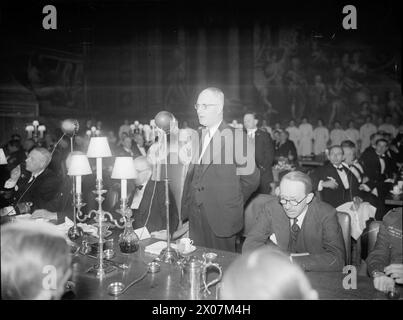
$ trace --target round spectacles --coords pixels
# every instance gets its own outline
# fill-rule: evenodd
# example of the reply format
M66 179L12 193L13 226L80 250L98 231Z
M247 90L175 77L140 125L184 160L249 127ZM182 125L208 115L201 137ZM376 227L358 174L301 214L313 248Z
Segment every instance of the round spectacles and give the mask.
M195 104L194 107L197 111L199 110L203 110L203 111L207 109L207 107L214 106L218 105L216 104Z
M292 206L296 206L300 204L303 200L307 198L308 195L307 194L304 198L299 201L295 200L289 200L282 198L279 199L280 204L285 205L288 203Z

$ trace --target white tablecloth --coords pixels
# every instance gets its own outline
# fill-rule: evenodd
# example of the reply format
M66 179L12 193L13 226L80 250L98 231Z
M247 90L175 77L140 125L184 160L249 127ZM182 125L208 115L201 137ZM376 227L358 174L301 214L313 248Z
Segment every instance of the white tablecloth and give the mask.
M348 202L343 204L336 208L337 211L345 212L349 214L351 218L351 235L356 241L360 237L362 233L366 226L366 222L371 218L375 217L376 208L366 201L362 203L357 211L353 210L353 202Z

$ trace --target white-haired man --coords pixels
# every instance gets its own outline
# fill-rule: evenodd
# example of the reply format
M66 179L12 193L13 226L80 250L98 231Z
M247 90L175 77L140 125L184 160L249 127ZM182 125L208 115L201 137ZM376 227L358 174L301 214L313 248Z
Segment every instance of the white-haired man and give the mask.
M3 210L2 215L10 215L29 212L38 209L47 209L49 204L58 193L61 182L60 178L57 177L53 171L47 168L51 160L51 155L49 151L43 148L34 148L29 154L26 160L26 170L32 174L25 177L21 177L21 169L19 165L11 172L9 181L7 180L4 187L9 190L9 199L8 197L9 206ZM28 204L32 204L31 208Z
M193 240L195 245L230 251L235 251L236 235L243 229L243 210L244 204L250 196L258 187L260 175L255 163L254 146L247 138L246 134L240 129L234 129L227 125L223 120L224 94L219 88L207 88L199 94L195 107L200 124L206 128L198 131L200 141L193 141L193 146L202 152L194 152L194 156L188 170L184 185L181 211L184 218L189 218L189 235ZM246 157L242 157L246 150Z

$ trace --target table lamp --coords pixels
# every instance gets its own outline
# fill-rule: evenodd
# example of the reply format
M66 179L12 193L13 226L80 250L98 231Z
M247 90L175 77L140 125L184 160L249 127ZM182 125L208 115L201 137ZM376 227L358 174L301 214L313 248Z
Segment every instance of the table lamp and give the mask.
M88 175L92 173L90 165L87 156L83 154L73 154L71 158L70 165L68 170L67 175L75 177L75 180L73 177L73 184L75 184L75 188L73 188L73 193L75 190L74 205L74 225L70 228L68 232L68 236L71 240L75 240L83 235L83 230L79 227L77 227L76 218L77 214L79 217L81 214L81 207L85 206L85 203L82 203L82 182L81 177L84 175Z
M119 221L123 221L123 225L120 225L118 221L114 219L110 213L103 210L102 207L102 203L104 200L103 194L108 191L103 190L102 177L102 158L111 157L112 155L107 139L107 137L91 137L86 156L89 158L96 158L96 190L92 191L97 195L96 200L98 204L98 210L92 210L82 218L78 216L78 220L82 222L91 217L94 216L98 223L99 247L99 263L92 268L97 269L97 277L103 279L105 272L103 257L104 234L103 227L103 222L109 220L114 224L120 228L124 228L124 218Z
M132 213L131 209L127 205L127 179L133 179L137 178L137 172L132 157L116 157L114 166L112 172L111 179L121 179L121 203L119 212L122 216L125 222L125 229L119 237L119 245L122 252L127 253L132 253L138 250L139 244L139 239L133 229L133 224Z
M125 209L127 205L127 179L133 179L137 178L137 174L132 157L116 157L111 177L113 179L121 179L121 204L122 202L121 210Z

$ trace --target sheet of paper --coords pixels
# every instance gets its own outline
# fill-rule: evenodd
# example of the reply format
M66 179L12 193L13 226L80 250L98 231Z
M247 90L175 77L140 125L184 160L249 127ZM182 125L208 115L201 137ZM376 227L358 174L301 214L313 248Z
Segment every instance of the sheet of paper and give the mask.
M151 236L147 228L146 227L142 227L142 228L135 229L134 231L137 235L139 238L139 240L142 240L150 238Z

